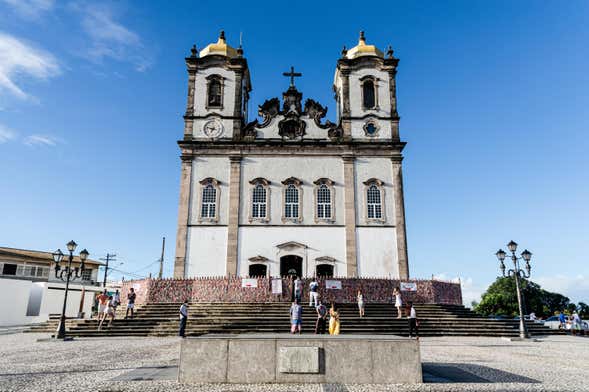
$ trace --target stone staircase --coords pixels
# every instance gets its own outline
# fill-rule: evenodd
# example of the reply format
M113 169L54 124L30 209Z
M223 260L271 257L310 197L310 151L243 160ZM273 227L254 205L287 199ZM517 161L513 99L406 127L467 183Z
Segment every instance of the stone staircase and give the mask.
M209 333L288 333L290 328L288 303L251 303L243 304L221 303L194 303L189 306L189 319L186 331L187 335L194 336ZM497 320L481 317L463 306L431 304L420 304L415 306L420 322L420 336L518 336L518 320ZM179 303L152 303L136 307L135 319L124 320L124 305L119 310L116 319L111 327L103 326L102 330L98 332L96 320L68 319L66 324L69 336L97 337L102 336L172 336L177 334ZM356 304L342 304L340 308L341 334L383 334L408 335L407 318L397 319L396 308L387 304L366 304L365 318L359 318ZM303 333L313 333L316 317L313 309L304 304L303 321ZM27 332L55 332L59 317L52 317L48 322L30 328ZM557 330L552 330L537 323L527 322L528 329L533 336L561 333Z

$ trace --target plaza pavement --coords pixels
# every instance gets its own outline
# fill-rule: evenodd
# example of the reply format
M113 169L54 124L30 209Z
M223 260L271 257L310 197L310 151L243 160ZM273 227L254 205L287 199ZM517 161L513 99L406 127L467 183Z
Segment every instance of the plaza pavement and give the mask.
M425 383L420 385L342 385L324 384L302 385L285 384L279 385L183 385L175 382L179 344L179 338L137 338L81 339L69 342L37 341L49 337L44 334L16 334L0 335L0 391L173 391L331 391L335 392L376 391L589 391L589 338L565 336L544 337L541 342L509 342L497 338L455 337L421 338L421 351Z

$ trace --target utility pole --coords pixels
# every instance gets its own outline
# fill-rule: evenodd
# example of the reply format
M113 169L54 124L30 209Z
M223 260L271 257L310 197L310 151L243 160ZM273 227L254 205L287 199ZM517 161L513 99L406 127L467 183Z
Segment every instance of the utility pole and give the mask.
M107 253L106 258L101 258L99 259L106 262L104 274L103 286L104 288L106 287L106 283L109 266L109 261L116 261L115 256L116 258L116 254L113 254Z
M164 259L165 241L165 237L163 237L162 244L162 248L160 261L160 265L158 277L160 279L162 279L163 275L163 263Z

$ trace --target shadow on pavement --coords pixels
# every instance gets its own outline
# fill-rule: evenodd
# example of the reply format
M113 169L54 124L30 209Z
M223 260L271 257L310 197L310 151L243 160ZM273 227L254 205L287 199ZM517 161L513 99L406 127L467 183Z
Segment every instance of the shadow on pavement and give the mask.
M452 364L440 363L426 363L422 363L423 379L425 383L540 383L540 381L527 377L482 365L474 364L450 363ZM484 378L476 374L485 374Z

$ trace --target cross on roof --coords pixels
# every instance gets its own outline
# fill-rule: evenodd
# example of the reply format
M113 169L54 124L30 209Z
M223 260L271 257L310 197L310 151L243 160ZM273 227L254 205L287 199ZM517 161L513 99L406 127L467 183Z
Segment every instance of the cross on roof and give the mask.
M302 76L302 73L294 72L294 68L295 67L291 66L290 72L284 72L283 75L286 76L290 77L290 87L294 87L294 78Z

